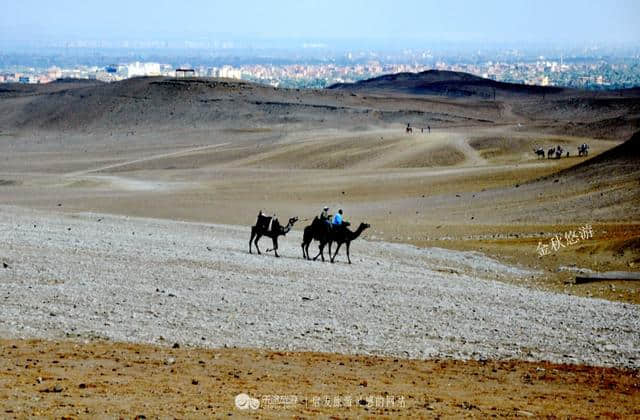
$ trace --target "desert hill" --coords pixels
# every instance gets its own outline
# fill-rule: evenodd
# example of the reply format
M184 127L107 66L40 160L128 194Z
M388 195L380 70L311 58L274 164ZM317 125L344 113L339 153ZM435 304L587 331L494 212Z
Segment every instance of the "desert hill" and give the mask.
M460 72L430 70L419 73L402 73L382 76L357 82L332 85L328 89L359 95L411 98L420 97L426 100L436 101L436 97L459 104L465 103L475 107L482 103L492 102L498 104L503 112L499 120L488 118L493 122L504 122L513 121L534 123L541 128L552 127L555 133L622 140L627 138L640 128L640 89L628 89L608 91L589 91L569 88L536 86L499 82Z
M521 96L559 94L564 92L568 89L553 87L547 87L506 83L483 78L466 73L450 71L429 70L418 73L401 73L382 76L353 83L336 84L329 87L329 89L359 91L398 93L425 95L440 95L450 97L479 97L489 99L499 96Z
M97 80L79 79L70 79L59 79L53 82L46 84L28 84L12 83L0 84L0 99L30 95L38 95L57 92L84 87L104 85L104 82L96 81Z
M212 128L253 129L269 125L326 129L383 127L389 124L438 127L471 126L493 124L526 124L553 133L622 140L640 127L640 92L633 90L610 92L593 92L502 83L463 73L439 71L430 71L417 74L404 73L384 76L351 84L335 85L328 89L284 89L236 80L205 78L176 79L165 77L141 77L108 84L94 81L68 80L42 85L23 85L9 84L0 86L0 132L28 131L83 132L133 132L179 128L200 129Z
M356 124L362 125L411 122L415 124L428 120L433 124L466 124L494 120L500 117L500 110L495 104L481 105L471 108L455 104L434 104L421 101L398 102L384 99L365 99L353 97L344 92L325 90L277 89L273 87L233 80L203 78L179 79L160 77L130 79L108 84L95 84L59 83L52 85L23 87L10 85L0 92L0 128L21 130L97 131L125 129L226 126L247 128L269 124L303 124L307 127L341 127Z
M591 222L610 220L636 222L640 217L640 189L637 184L640 177L640 131L626 141L589 159L525 183L509 189L497 189L489 193L486 197L479 195L487 201L483 204L489 207L498 203L509 203L511 195L517 193L519 200L531 202L524 213L518 216L515 211L511 217L515 223L533 219L545 220L556 223L569 220L587 220Z
M640 130L629 139L623 143L597 156L565 170L561 172L561 174L598 177L620 173L631 175L640 171Z
M611 194L614 185L619 189L625 189L619 187L637 184L637 180L640 179L640 130L624 142L589 159L536 180L532 181L532 184L547 185L547 188L551 188L550 183L565 183L575 187L579 185L588 187L593 191ZM638 187L626 190L633 193L634 201L640 200Z

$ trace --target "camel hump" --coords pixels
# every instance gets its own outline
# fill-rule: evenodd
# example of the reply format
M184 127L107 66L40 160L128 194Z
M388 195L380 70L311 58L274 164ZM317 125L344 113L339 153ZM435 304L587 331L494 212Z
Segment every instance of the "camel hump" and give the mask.
M260 213L257 218L256 226L257 226L266 230L269 226L271 222L272 217L264 215L265 214Z

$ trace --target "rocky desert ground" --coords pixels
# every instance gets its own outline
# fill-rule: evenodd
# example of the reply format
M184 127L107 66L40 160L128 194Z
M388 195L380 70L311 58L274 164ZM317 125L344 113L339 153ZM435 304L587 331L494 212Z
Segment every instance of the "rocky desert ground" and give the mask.
M391 416L639 416L639 282L616 279L573 285L577 273L638 272L640 257L638 127L640 104L637 91L591 92L501 84L447 72L429 72L319 90L287 90L222 79L139 78L111 84L67 80L37 87L8 85L0 90L0 208L2 301L0 323L3 359L0 375L5 416L106 416L319 415L347 417L375 414ZM342 249L335 264L302 260L301 231L324 206L343 209L354 227L363 222L372 225L351 245L351 266ZM249 232L259 210L277 214L283 224L292 216L301 218L286 237L280 237L279 257L248 253ZM538 159L532 150L560 145L570 154L559 159ZM259 409L238 410L233 400L240 391L261 402ZM577 145L589 143L589 157L577 156ZM261 250L272 244L264 237Z

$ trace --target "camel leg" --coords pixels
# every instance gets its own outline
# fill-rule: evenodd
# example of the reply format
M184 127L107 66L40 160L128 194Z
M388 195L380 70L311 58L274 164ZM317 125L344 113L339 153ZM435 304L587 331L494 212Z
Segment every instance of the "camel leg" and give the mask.
M302 246L303 256L306 260L310 260L311 259L309 255L309 247L313 240L314 239L309 240L309 238L303 238Z
M351 264L350 255L350 242L347 242L346 245L346 252L348 260L348 263Z
M342 244L343 243L338 243L338 245L334 254L332 258L331 259L331 263L334 263L335 258L338 254L340 248Z
M307 260L311 260L311 258L309 254L309 247L311 243L311 241L307 243L306 243L304 251L305 251L306 257Z
M277 236L275 237L271 237L273 244L273 248L270 248L265 251L268 252L274 251L276 257L278 257L277 250L278 247L277 242Z
M322 260L323 263L324 261L323 249L325 245L326 244L320 243L319 248L319 252L313 259L314 261L317 260L318 256L321 256Z
M255 231L255 227L252 227L251 231L251 235L249 243L249 249L250 255L252 252L252 242L254 239L256 233Z
M280 257L279 256L277 252L278 246L277 240L277 237L273 237L275 238L272 238L273 242L273 249L270 250L274 251L274 253L276 257Z
M255 239L254 244L256 248L258 254L262 254L261 253L258 246L258 242L261 237L261 235L257 234Z

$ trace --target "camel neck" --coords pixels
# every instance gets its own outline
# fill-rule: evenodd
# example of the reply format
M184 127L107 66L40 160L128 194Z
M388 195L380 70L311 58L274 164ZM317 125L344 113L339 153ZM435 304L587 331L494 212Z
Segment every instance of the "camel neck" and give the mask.
M360 225L356 231L351 233L351 239L355 239L356 238L361 234L364 229L364 226L362 225Z

